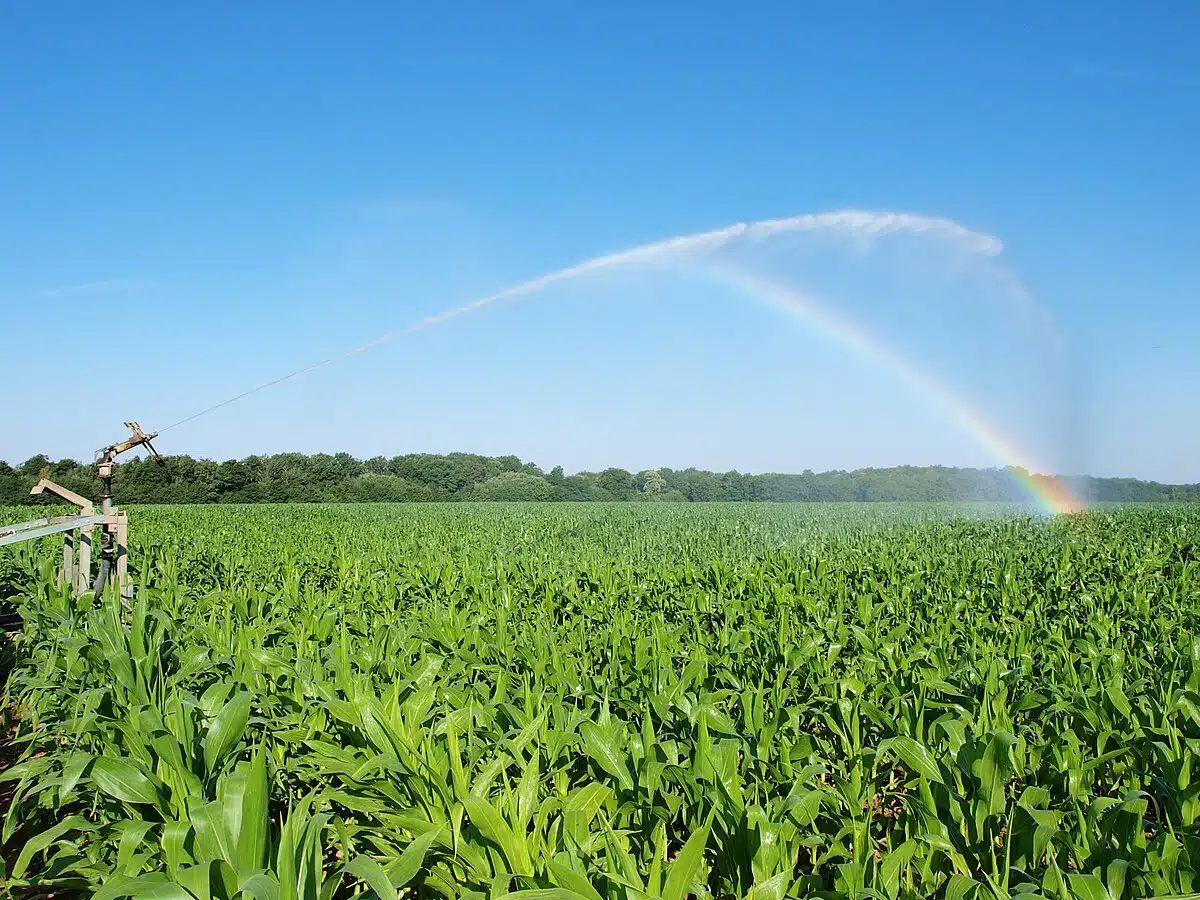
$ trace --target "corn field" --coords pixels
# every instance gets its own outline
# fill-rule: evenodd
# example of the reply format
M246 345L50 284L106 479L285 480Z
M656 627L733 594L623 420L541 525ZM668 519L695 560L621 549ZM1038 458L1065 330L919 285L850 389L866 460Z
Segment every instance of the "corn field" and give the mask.
M356 896L580 900L662 898L1126 898L1186 894L1200 888L1200 507L1123 508L1052 520L951 505L451 505L408 506L160 507L132 511L133 601L56 588L54 542L0 556L0 583L9 585L24 625L8 649L3 888L13 895L308 900Z

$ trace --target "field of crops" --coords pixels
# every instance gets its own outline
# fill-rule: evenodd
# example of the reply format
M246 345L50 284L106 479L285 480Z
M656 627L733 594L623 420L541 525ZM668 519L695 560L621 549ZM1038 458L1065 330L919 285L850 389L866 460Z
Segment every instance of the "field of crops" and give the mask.
M1200 507L1127 508L1050 521L955 506L489 505L135 508L131 557L140 587L127 609L114 597L72 599L54 586L52 540L33 552L0 553L0 584L16 594L25 629L9 649L7 755L22 758L2 775L11 800L2 831L5 888L25 897L54 889L116 897L314 900L360 894L553 900L830 897L1142 897L1200 890Z

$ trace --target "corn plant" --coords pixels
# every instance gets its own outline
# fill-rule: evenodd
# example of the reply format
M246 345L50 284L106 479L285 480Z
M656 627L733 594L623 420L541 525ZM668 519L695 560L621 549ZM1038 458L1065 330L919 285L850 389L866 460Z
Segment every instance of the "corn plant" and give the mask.
M1200 542L1200 510L1187 507L1123 508L1049 521L983 505L640 505L445 505L138 508L131 552L137 599L72 595L55 584L52 546L8 560L24 629L14 641L6 701L16 762L0 775L13 794L2 821L5 889L22 897L57 891L104 897L233 898L438 897L586 900L662 898L1126 898L1200 891Z

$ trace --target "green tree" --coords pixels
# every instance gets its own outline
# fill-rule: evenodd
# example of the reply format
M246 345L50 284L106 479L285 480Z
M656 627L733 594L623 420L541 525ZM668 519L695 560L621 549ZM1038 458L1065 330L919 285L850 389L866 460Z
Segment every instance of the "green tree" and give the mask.
M372 502L405 502L483 499L578 501L605 500L843 502L971 500L1020 501L1028 498L1022 483L1032 478L1049 487L1060 479L1016 469L973 469L903 466L881 469L753 475L731 471L719 474L694 468L645 470L633 475L621 468L568 475L557 465L547 474L514 456L489 457L467 453L403 455L389 460L379 456L363 462L346 453L308 455L284 452L266 457L253 456L219 463L182 456L168 457L162 466L134 456L117 465L113 489L120 503L306 502L329 501ZM101 487L93 464L35 455L15 468L0 461L0 504L48 504L55 499L44 495L30 497L29 490L45 469L60 484L84 496L98 500ZM1095 500L1123 502L1200 501L1200 485L1169 485L1132 479L1079 477L1064 480L1076 495ZM501 475L522 477L496 481Z
M650 499L658 499L667 491L668 487L665 477L657 470L643 470L634 477L633 484L635 488Z
M471 494L471 499L485 501L517 501L532 502L547 501L551 499L551 487L544 478L525 472L503 472L482 483L475 485Z
M598 474L597 485L611 500L627 500L632 498L634 493L632 474L626 470L618 468L609 468Z
M21 464L18 470L19 474L27 477L38 478L41 472L50 466L50 459L44 454L38 454L31 457Z

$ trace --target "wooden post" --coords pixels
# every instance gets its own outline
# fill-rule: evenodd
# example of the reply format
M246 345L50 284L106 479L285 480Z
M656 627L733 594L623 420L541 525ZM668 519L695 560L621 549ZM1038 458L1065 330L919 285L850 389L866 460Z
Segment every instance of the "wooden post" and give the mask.
M75 588L77 595L90 588L92 532L94 526L89 526L80 529L80 538L78 551L78 567L76 571L76 579Z

